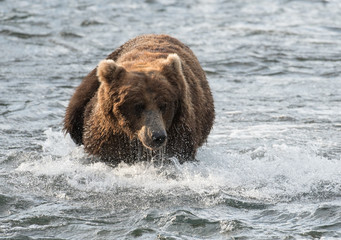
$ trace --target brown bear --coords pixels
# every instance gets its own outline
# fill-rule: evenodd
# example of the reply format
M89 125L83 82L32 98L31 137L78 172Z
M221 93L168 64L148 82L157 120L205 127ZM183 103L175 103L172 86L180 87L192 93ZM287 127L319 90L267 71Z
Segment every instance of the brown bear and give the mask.
M116 164L122 161L129 163L150 158L150 156L161 154L168 157L175 156L182 162L190 160L194 160L197 149L205 142L213 124L215 114L212 95L205 74L193 52L185 45L176 39L166 35L156 35L152 34L139 36L127 42L113 52L85 77L73 95L67 108L64 123L64 129L77 144L83 144L86 152L99 157L103 160Z

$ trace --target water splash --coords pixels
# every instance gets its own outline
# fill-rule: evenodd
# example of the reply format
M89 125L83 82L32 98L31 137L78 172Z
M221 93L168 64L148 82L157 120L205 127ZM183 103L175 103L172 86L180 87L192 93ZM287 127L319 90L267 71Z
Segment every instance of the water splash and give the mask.
M151 161L145 161L130 165L123 163L113 168L101 162L92 163L87 157L82 148L74 145L68 137L64 138L63 133L46 130L47 140L42 143L45 156L40 159L29 159L18 166L16 172L29 172L35 176L50 178L61 177L66 184L76 190L101 193L121 191L119 189L138 189L142 193L160 193L167 194L177 192L206 196L209 201L208 196L214 196L214 204L218 203L228 197L236 196L246 199L260 201L292 201L303 197L314 198L327 198L339 196L341 188L340 178L341 161L326 158L319 156L311 149L306 149L284 145L262 146L252 151L245 153L226 153L220 149L205 147L199 150L197 157L199 161L180 164L176 158L172 158L167 161L156 161L159 157L163 158L164 149L157 155L151 155Z

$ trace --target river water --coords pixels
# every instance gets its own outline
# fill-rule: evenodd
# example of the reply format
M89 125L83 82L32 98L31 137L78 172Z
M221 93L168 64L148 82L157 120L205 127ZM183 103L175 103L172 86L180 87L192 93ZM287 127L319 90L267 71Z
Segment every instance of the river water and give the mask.
M0 0L0 230L0 239L161 239L165 240L198 239L341 239L341 2L337 0L213 0L209 1L199 0L182 1L178 0L78 1ZM216 120L207 144L199 150L197 163L180 164L174 158L170 164L140 163L131 166L123 164L113 168L102 163L91 163L81 147L75 146L69 136L64 137L61 130L65 109L74 90L84 76L117 47L132 37L146 33L167 33L181 40L192 48L207 74L215 100Z

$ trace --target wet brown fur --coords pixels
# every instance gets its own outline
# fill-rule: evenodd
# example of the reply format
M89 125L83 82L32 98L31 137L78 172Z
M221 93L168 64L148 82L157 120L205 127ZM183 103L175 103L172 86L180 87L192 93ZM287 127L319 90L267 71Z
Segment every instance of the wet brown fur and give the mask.
M212 95L206 79L205 74L193 52L186 46L179 41L167 35L143 35L129 41L110 54L107 59L114 60L113 69L95 69L86 76L72 97L66 112L64 123L64 130L71 135L72 139L78 144L84 144L85 149L88 153L100 156L103 160L107 160L115 163L121 161L134 162L138 154L137 147L137 131L143 127L140 120L133 111L133 105L141 100L146 101L151 98L156 100L146 105L154 112L159 102L167 102L167 112L160 114L167 132L166 155L175 156L184 161L194 159L197 150L206 140L214 121L214 108Z

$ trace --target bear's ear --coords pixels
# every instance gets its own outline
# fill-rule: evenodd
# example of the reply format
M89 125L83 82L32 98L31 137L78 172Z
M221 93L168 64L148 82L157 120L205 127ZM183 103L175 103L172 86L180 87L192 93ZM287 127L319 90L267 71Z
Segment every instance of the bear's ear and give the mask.
M176 54L175 53L173 54L169 54L167 58L164 62L163 70L165 73L165 71L169 73L167 74L174 74L174 73L178 75L183 77L183 73L181 61L180 57Z
M98 64L97 71L97 76L100 82L110 84L114 81L117 80L121 79L120 78L126 71L124 68L116 64L113 60L109 59L105 59L107 60L103 60Z

